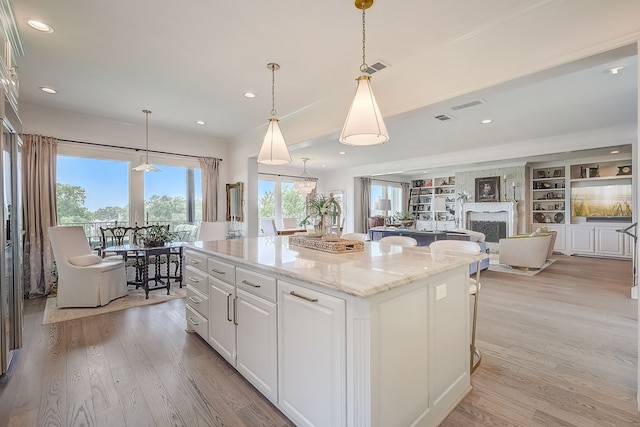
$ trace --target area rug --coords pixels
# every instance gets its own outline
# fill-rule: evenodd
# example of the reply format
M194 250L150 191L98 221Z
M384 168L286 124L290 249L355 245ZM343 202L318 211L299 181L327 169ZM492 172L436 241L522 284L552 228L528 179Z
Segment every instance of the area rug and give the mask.
M489 270L504 273L514 274L518 275L527 276L533 276L544 270L544 269L553 264L557 260L553 259L548 259L545 263L540 269L534 270L522 270L498 263L497 260L491 259L490 260Z
M180 288L176 286L171 288L171 295L166 295L166 289L158 289L149 293L149 299L145 299L145 294L143 289L132 290L124 297L111 301L106 306L91 308L58 308L56 305L56 296L47 299L42 324L44 325L117 311L139 306L156 304L179 298L184 298L186 295L186 287Z

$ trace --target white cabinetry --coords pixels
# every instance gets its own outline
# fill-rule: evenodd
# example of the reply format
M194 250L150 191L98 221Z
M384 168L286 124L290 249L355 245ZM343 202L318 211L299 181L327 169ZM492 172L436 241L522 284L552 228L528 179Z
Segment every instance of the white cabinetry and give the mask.
M236 334L234 321L236 304L235 297L235 287L218 279L210 278L209 305L209 343L215 349L231 364L235 366L236 346Z
M279 382L280 404L283 411L298 425L319 426L336 426L345 425L346 416L345 393L345 301L337 298L280 280L278 284L279 316L278 324L279 348Z
M209 301L208 303L209 290L208 279L206 267L207 259L203 254L187 250L185 253L185 281L187 285L186 314L187 330L197 332L203 339L208 340L208 325Z
M573 225L570 229L570 237L571 249L573 252L588 253L594 253L595 249L595 240L594 227Z
M617 256L624 256L624 242L623 235L615 230L617 229L610 227L594 227L596 248L595 246L595 252L602 255Z

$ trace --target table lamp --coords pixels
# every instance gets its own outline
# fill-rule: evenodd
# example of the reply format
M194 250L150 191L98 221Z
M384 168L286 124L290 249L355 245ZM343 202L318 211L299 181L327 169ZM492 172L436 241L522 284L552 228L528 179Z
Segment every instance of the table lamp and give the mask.
M391 201L388 199L380 199L379 202L379 209L384 212L385 224L387 223L388 217L388 211L391 210Z

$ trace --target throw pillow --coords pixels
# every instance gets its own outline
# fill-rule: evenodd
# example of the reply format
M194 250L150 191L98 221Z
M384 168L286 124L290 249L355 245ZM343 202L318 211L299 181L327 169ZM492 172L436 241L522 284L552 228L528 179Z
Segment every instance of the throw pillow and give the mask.
M81 255L69 258L70 263L75 266L83 266L81 267L88 266L98 264L103 261L100 256L92 254L88 254L86 255Z

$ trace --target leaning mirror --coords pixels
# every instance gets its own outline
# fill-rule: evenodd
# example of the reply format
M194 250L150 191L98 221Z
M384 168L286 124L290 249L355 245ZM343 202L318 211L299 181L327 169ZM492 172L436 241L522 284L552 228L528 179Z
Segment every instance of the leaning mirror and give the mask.
M243 182L238 182L234 184L226 184L227 209L226 214L226 221L243 221Z

